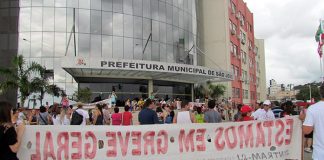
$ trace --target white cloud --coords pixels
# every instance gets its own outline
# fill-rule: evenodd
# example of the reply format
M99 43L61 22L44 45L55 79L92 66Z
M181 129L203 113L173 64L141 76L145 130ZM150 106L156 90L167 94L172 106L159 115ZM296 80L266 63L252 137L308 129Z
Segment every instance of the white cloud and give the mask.
M314 39L315 33L318 27L320 18L324 18L324 6L322 0L251 0L245 0L249 8L254 13L254 26L256 39L257 38L265 39L266 67L267 80L274 79L278 82L288 84L288 83L299 84L315 81L320 81L321 74L320 69L320 61L317 52L317 44Z

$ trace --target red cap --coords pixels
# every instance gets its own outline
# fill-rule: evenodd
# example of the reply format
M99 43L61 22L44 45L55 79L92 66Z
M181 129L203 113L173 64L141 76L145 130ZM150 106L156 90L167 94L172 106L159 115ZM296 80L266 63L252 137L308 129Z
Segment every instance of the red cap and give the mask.
M241 109L242 114L243 113L247 113L252 111L252 108L250 106L246 105L244 105Z

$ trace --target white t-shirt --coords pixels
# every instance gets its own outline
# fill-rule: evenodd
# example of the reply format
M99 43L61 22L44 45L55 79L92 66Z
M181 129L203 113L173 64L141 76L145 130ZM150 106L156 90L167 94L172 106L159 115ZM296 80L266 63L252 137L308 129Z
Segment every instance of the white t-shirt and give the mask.
M83 120L81 124L82 125L86 125L86 119L89 119L89 115L87 111L83 109L77 109L76 112L83 116Z
M53 125L62 125L62 123L60 115L58 115L54 116L56 117L52 116L52 119Z
M314 160L318 160L323 159L324 155L324 117L323 119L324 113L324 102L322 101L321 101L317 103L313 105L312 105L307 109L306 118L303 124L305 126L310 126L314 127L313 136L313 158Z
M188 111L179 111L177 114L177 124L185 124L192 123L190 115L190 112Z
M275 118L274 114L270 108L268 111L266 111L263 109L259 109L253 113L252 116L253 116L255 120L274 120Z

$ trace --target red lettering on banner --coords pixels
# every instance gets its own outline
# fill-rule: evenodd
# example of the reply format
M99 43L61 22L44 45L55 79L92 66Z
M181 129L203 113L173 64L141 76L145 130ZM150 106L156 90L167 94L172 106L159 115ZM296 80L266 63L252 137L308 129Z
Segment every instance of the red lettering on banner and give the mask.
M36 132L36 153L31 155L31 160L41 160L40 145L40 132Z
M46 134L44 145L43 153L44 157L45 160L47 160L50 156L52 159L56 159L55 152L54 154L54 149L53 140L51 132L47 131Z
M236 127L232 126L228 128L226 128L225 133L225 137L226 143L228 147L228 148L232 149L236 147L237 143L237 138L235 128ZM229 136L229 130L231 130L232 134L232 136ZM229 137L233 137L233 142L231 142Z
M57 156L58 160L62 160L61 153L64 152L64 159L69 159L69 136L68 132L60 132L57 137ZM62 138L65 141L63 142L62 143Z
M277 129L278 127L279 129L275 137L275 140L276 146L280 147L283 143L284 141L284 139L282 135L284 131L284 123L281 119L277 119L279 120L276 120L275 124Z
M124 140L122 134L119 130L119 132L117 132L118 137L120 146L121 148L122 156L126 156L128 149L128 145L130 137L130 132L128 131L126 132L126 136Z
M82 141L81 132L71 132L70 135L71 133L71 137L76 137L77 139L77 141L72 141L72 147L70 148L76 148L77 150L77 152L76 153L72 153L71 155L72 159L81 159L82 157Z
M253 123L246 125L246 132L244 129L245 125L240 125L238 128L239 135L240 141L240 146L241 150L243 147L244 141L245 143L245 147L248 148L250 143L250 148L253 148L254 144L253 146L254 143L253 138L254 140L253 136L253 132L252 127Z
M264 131L262 127L262 122L259 122L256 124L257 132L256 147L259 147L260 143L264 148L265 144L265 138Z
M272 128L274 124L274 122L272 121L265 121L263 124L264 127L268 128L268 146L271 146L272 138Z
M286 119L286 123L289 127L290 128L286 129L286 135L290 138L286 139L285 140L285 144L288 145L291 143L292 136L293 130L293 123L294 123L293 119Z
M195 148L194 150L194 138L193 138L195 130L194 129L190 129L188 135L185 135L185 130L183 129L181 129L180 132L178 139L179 139L179 149L181 154L183 151L183 144L185 147L187 153L189 150L189 146L190 144L191 152L194 152Z
M224 149L225 145L225 141L220 141L223 139L221 139L224 129L223 127L220 127L216 129L216 134L214 143L216 148L216 150L221 151Z
M153 131L148 131L143 135L144 145L144 155L148 155L148 147L151 146L151 154L153 155L155 154L154 147L154 140L155 132Z
M159 130L158 136L159 138L157 140L157 154L166 154L168 149L168 134L165 130L161 130L160 132ZM162 146L162 141L164 141L164 146ZM161 137L163 138L160 138Z
M132 144L138 147L136 147L136 148L132 150L132 154L133 156L137 156L141 155L141 132L139 131L132 131L131 134L132 138L133 136L132 140Z
M90 137L92 139L92 143L87 143L85 143L85 159L94 159L97 151L97 139L93 132L89 131L88 130L85 134L85 137L87 141ZM93 150L89 151L91 147L91 145L92 144L92 149Z
M198 136L197 134L196 139L197 142L202 142L195 147L197 147L197 151L205 151L206 149L205 141L205 137L206 129L197 129Z
M116 132L106 132L106 136L111 139L108 139L108 147L111 147L111 149L108 148L107 153L106 152L107 157L116 157L117 155L117 143L116 136Z

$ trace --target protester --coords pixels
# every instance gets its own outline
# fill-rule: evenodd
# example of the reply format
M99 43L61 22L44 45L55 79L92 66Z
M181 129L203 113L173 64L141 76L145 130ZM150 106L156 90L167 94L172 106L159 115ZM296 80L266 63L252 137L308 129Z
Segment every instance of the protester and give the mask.
M196 122L194 114L189 111L189 103L186 101L182 101L181 104L181 110L177 112L173 120L173 123L182 124L194 123Z
M204 123L204 115L202 111L202 108L200 107L198 107L196 108L197 114L195 114L195 118L197 123Z
M73 112L71 120L71 125L85 125L90 124L89 119L90 118L88 113L87 111L83 109L83 104L79 102L77 104L77 109Z
M143 98L139 98L141 99L138 101L138 104L139 110L143 108L144 102Z
M249 121L253 120L253 117L251 117L252 108L250 106L246 105L244 105L243 107L242 105L241 112L241 117L239 121Z
M110 112L107 104L103 104L103 115L104 125L110 125Z
M177 110L180 110L181 108L181 101L178 97L177 99L176 97L175 104L177 108Z
M238 104L237 107L237 112L234 116L234 121L238 121L242 118L241 113L242 104Z
M37 118L36 111L34 108L30 113L28 120L30 125L37 125L38 123Z
M19 108L18 111L18 118L16 123L18 124L16 125L23 124L27 124L25 123L27 119L27 118L24 112L24 108Z
M272 111L274 114L275 118L279 118L283 116L281 115L283 111L283 106L280 106L279 102L278 101L274 101L272 109ZM284 103L283 104L284 106Z
M70 107L66 107L68 108L62 108L61 111L60 116L60 120L63 126L64 125L70 125L71 118L71 114Z
M22 141L22 137L24 133L25 129L25 125L23 124L18 125L15 129L15 125L10 121L12 121L11 116L12 115L11 110L13 106L7 102L1 101L0 104L0 155L0 159L3 160L18 160L17 153L20 147Z
M220 113L219 113L214 109L216 105L216 101L215 100L212 100L208 101L208 109L204 114L204 122L207 123L220 123L222 121L222 117L221 117Z
M257 118L254 118L258 116L258 115L261 111L262 109L263 111L263 102L260 102L256 107L254 112L252 112L252 116L255 120Z
M12 109L12 111L11 122L16 125L17 123L18 117L18 113L17 109Z
M173 123L173 119L175 114L173 110L172 111L169 105L165 105L164 110L166 111L165 118L164 124L165 122L165 124L169 124Z
M100 104L96 104L94 111L92 117L93 115L93 124L96 125L103 125L104 119L103 121L104 117L103 115L102 106Z
M303 124L303 130L304 134L310 134L313 130L313 142L314 140L313 149L313 159L316 160L322 160L324 156L324 106L324 82L320 87L320 91L321 101L318 102L310 106L307 110L306 115L304 114L301 115L300 118L305 120Z
M147 99L144 104L143 107L143 109L139 112L138 116L138 120L141 125L153 124L157 124L159 123L158 119L157 114L153 109L155 109L154 101L150 99Z
M164 116L163 112L162 107L158 107L157 106L156 111L158 118L159 124L163 124L164 122L165 117Z
M122 125L125 126L133 125L132 117L133 118L131 111L130 113L129 111L130 107L129 106L125 106L124 109L125 110L122 114Z
M61 108L58 107L58 104L55 104L53 109L52 112L52 116L51 114L52 120L52 124L55 125L62 125L61 117L60 116L61 112Z
M284 109L280 116L281 117L291 116L293 115L297 115L299 114L295 111L294 110L294 106L292 102L291 101L287 101L285 104L284 102L285 106L284 104Z
M313 130L311 133L307 134L304 135L304 151L310 153L312 152L313 134ZM306 115L307 111L307 109L305 108L301 108L300 117L300 118L303 117L302 121L303 119L304 121L304 117L302 116Z
M61 104L63 108L67 108L69 105L69 101L67 97L67 95L63 95L61 100Z
M274 120L275 118L275 117L271 109L271 104L270 100L267 100L263 102L263 109L257 110L259 111L254 112L253 118L256 120Z
M122 115L123 114L119 113L119 108L117 107L114 108L114 113L111 115L112 125L121 125L122 123Z
M47 111L47 109L43 106L41 106L40 109L40 113L38 115L38 119L37 117L38 121L38 124L41 125L49 125L51 120L51 117Z
M111 106L113 109L116 105L116 101L117 97L114 90L113 92L112 90L112 92L110 96L111 102Z
M135 99L133 99L131 103L131 106L130 111L136 111L138 108L137 100Z

